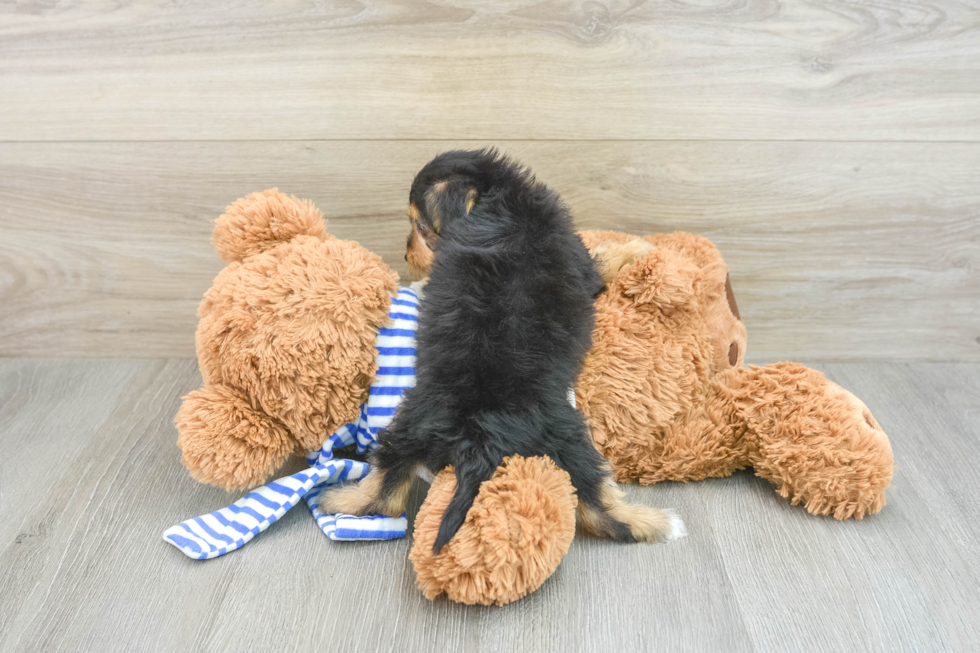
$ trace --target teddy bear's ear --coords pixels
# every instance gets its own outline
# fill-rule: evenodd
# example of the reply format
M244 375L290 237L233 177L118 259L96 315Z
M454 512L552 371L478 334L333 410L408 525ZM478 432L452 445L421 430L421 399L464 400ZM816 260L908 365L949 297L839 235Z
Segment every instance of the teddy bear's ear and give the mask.
M697 303L702 281L702 271L695 261L686 256L662 247L657 247L641 260L621 270L609 287L610 292L616 292L628 298L635 304L651 304L659 306L664 312L694 307Z
M322 213L310 201L280 194L276 188L254 193L238 200L226 208L226 212L215 223L212 242L221 258L227 262L239 261L289 240L298 235L308 235L321 238L326 235Z

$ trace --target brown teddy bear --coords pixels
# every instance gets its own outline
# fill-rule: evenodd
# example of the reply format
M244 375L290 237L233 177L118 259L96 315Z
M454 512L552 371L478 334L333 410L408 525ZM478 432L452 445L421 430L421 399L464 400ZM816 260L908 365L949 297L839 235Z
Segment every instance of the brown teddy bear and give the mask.
M398 288L398 275L376 255L352 241L340 240L327 234L322 214L309 202L286 196L273 189L239 199L216 221L212 241L227 266L218 274L199 307L196 346L204 387L185 396L176 418L183 463L194 479L228 489L247 489L261 484L293 454L315 451L335 429L354 420L367 395L376 368L374 347L379 327L385 324L392 294Z
M577 404L589 418L595 444L610 461L618 481L649 485L663 480L686 481L725 476L747 467L776 484L777 493L814 514L859 519L882 508L894 466L889 440L866 406L856 397L816 371L795 363L743 367L747 339L732 289L726 264L710 241L687 233L647 236L642 239L613 232L590 231L580 234L590 250L629 251L616 264L625 266L608 283L608 291L596 300L597 318L592 347L577 384Z
M792 363L743 368L746 339L723 260L708 240L683 233L642 238L611 232L583 232L581 236L600 264L609 289L598 299L594 342L576 388L577 403L589 418L596 446L609 458L618 480L651 484L661 480L697 480L750 466L777 485L777 492L817 514L860 518L881 508L894 465L888 440L860 400L814 371ZM262 484L291 454L315 452L336 429L356 419L377 371L375 343L397 289L397 276L381 259L357 244L327 236L321 214L312 205L270 190L235 201L215 224L214 245L228 263L202 301L196 342L204 387L186 396L176 419L183 462L195 479L232 490ZM549 460L514 457L507 460L481 491L462 529L438 557L430 556L431 542L455 484L451 470L437 475L415 523L415 544L411 556L421 588L430 599L443 592L459 602L504 604L531 592L552 574L574 536L575 495L567 475Z

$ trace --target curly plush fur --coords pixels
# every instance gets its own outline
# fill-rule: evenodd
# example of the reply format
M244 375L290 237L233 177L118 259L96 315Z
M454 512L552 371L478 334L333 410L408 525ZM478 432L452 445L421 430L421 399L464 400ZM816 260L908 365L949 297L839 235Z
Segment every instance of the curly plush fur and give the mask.
M410 557L417 575L417 583L427 598L432 599L444 593L452 600L468 604L503 605L518 599L535 590L554 572L572 542L575 532L576 495L568 474L546 457L525 458L515 455L506 458L490 479L483 484L460 530L437 557L431 555L442 517L456 490L455 471L449 467L436 477L416 518L413 533L414 542Z
M356 243L327 236L321 214L311 204L280 194L274 189L235 201L215 223L214 242L221 256L231 263L219 274L200 305L196 345L204 387L186 396L176 418L184 464L196 479L232 490L262 484L294 451L313 451L337 428L355 418L367 394L376 366L374 344L378 328L386 322L391 292L397 288L398 276L377 256Z
M859 519L882 508L893 471L892 451L887 436L860 400L816 371L794 363L743 368L747 340L723 259L709 240L685 233L644 237L650 248L631 260L621 260L622 269L610 281L608 291L596 300L597 318L592 347L577 385L577 401L589 419L596 447L610 460L617 480L647 485L667 480L685 481L724 476L747 467L776 484L778 493L815 514ZM592 249L617 250L613 245L629 244L634 251L636 238L612 232L582 232L583 241Z

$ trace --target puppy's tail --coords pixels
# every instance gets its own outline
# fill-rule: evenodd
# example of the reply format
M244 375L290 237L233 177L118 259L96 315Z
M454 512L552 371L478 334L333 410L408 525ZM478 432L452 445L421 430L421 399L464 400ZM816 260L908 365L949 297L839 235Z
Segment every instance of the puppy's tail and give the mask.
M464 523L466 516L476 497L483 482L491 478L498 464L481 453L471 451L469 456L461 456L462 460L456 461L455 470L457 487L454 495L447 507L442 518L433 549L433 556L437 555L452 538Z

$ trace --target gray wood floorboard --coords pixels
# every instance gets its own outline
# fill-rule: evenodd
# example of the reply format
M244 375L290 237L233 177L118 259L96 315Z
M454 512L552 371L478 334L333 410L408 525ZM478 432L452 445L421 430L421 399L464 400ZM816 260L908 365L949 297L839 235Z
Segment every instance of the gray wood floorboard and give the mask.
M980 560L976 460L980 451L980 364L809 363L863 398L892 439L899 468L884 512L857 523L813 517L779 499L768 483L747 472L707 482L627 489L632 499L679 510L687 521L690 537L666 546L620 546L580 535L554 576L536 594L504 608L474 608L421 597L407 555L411 542L332 544L320 534L301 506L242 550L208 562L191 561L159 539L161 530L178 521L225 505L236 496L193 482L180 465L172 419L181 396L200 382L194 360L0 360L0 651L57 650L159 650L536 651L727 650L967 651L980 649ZM425 487L415 487L413 505L422 502Z

